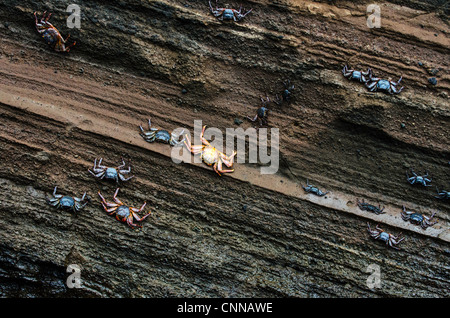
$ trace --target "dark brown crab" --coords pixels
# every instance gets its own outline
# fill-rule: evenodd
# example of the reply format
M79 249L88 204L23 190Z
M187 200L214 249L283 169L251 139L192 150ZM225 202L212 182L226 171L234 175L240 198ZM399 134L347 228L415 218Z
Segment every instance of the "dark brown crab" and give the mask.
M384 206L382 209L380 204L378 207L371 204L365 202L364 200L360 201L357 198L357 204L360 209L363 210L375 213L376 215L385 213L384 210L385 207Z

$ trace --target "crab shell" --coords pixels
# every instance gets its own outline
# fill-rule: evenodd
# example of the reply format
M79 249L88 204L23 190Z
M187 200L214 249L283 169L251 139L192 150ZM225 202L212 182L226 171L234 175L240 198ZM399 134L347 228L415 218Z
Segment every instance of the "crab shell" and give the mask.
M210 146L206 146L208 147L205 147L201 155L203 160L206 164L211 166L212 165L219 161L219 156L220 152L215 148Z
M230 20L234 19L234 10L230 9L225 9L223 12L222 16L224 20Z

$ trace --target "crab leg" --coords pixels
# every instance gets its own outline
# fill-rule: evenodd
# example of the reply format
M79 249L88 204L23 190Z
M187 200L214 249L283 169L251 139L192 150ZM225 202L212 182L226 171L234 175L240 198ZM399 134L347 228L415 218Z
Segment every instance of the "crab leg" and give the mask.
M57 188L57 186L55 186L53 193L54 198L59 199L63 197L63 195L60 195L56 194Z
M131 166L129 166L128 169L119 169L121 167L116 168L119 170L120 173L126 174L131 172Z
M149 138L153 138L152 142L154 139L155 131L159 130L156 128L152 128L151 125L151 119L149 118L148 120L149 132L145 132L142 126L141 125L139 126L142 133L141 136L145 138L146 137ZM145 137L144 136L145 134Z
M360 73L366 76L372 73L372 72L371 68L367 68L369 69L365 72L362 72Z
M93 172L97 174L105 170L101 168L96 166L95 161L94 163L94 167L92 168Z
M399 250L400 249L392 244L397 244L399 243L394 243L390 240L389 239L386 243L386 244L395 249Z
M229 157L224 154L221 154L221 160L226 166L230 167L232 166L234 162L234 158L237 153L236 152L235 150L233 153L234 154Z
M118 175L121 181L127 181L133 178L135 176L133 176L126 178L121 174Z
M182 142L184 142L185 137L180 141L178 141L179 137L183 135L184 131L184 129L183 129L180 134L176 134L173 132L172 131L170 143L173 146L175 146L181 143Z
M97 166L98 168L105 169L108 167L101 165L103 158L100 158L100 159ZM96 158L94 164L96 164L96 160L97 160Z
M117 207L118 205L119 204L107 202L103 196L101 195L100 191L98 191L98 195L99 195L102 201L103 202L100 202L106 206L111 207Z
M361 80L363 83L367 83L369 80L368 78L367 80L365 76L369 76L370 79L372 75L372 72L370 68L368 68L367 72L361 72Z
M86 206L88 202L85 202L85 203L81 205L81 204L77 202L77 203L74 204L74 210L77 212L81 209L85 207Z
M117 194L118 194L120 188L117 188L113 196L113 199L117 204L122 205L124 204L117 198Z
M45 16L46 14L47 12L46 10L43 14L42 19L44 19L44 17L45 17L45 22L49 22L48 21L50 18L52 14L53 13L49 13L46 17Z
M70 33L66 38L67 39L64 39L61 37L63 43L65 44L70 37ZM68 48L67 46L66 48Z
M97 173L95 173L90 170L88 170L91 174L98 178L104 179L103 178L105 175L105 171L101 171Z
M215 163L213 167L217 174L221 175L221 173L225 173L234 172L234 169L228 170L223 170L222 167L222 162L219 158L218 162Z
M353 70L349 70L347 66L348 65L344 65L344 66L342 70L343 75L347 77L348 76L353 72Z
M113 207L108 209L102 201L101 203L105 211L110 215L111 215L116 212L117 207Z
M81 199L76 197L74 198L76 202L77 201L81 202L85 199L86 193L86 191L81 198Z
M203 151L204 147L203 145L191 145L191 142L189 136L186 134L185 136L184 143L190 152L194 154L199 154Z
M210 143L203 137L205 129L206 129L206 125L204 126L203 127L202 132L200 137L203 144L205 145L210 146Z
M139 209L134 207L130 207L130 208L133 212L137 212L137 213L141 212L144 208L146 206L147 202L144 202L144 203Z
M142 217L140 217L137 213L133 211L132 214L135 219L139 222L140 222L146 219L151 213L151 212L148 213Z
M366 83L366 85L368 89L373 92L376 88L376 86L378 82L379 81L376 81L372 83L367 85Z
M37 16L37 12L35 10L34 14L35 18L35 22L36 26L39 24Z
M137 228L142 228L142 226L137 224L133 223L133 213L130 213L130 214L126 219L127 224L131 227L134 228L139 227ZM117 218L119 221L121 220Z
M126 166L124 165L126 165L124 160L122 157L122 165L120 165L116 168L120 170L122 168Z

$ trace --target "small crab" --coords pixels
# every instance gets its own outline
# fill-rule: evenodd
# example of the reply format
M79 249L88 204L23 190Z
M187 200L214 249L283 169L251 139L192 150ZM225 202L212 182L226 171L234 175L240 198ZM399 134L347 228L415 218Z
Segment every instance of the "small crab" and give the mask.
M387 92L391 94L396 94L400 93L403 89L403 87L397 88L397 84L398 86L403 78L401 76L398 82L394 82L389 79L389 80L373 77L370 75L368 80L365 84L368 89L372 92L381 91Z
M226 8L219 8L216 0L216 8L215 10L212 6L211 1L209 1L210 10L213 15L217 18L222 21L225 20L233 20L236 22L241 20L253 10L251 9L243 14L242 9L242 5L239 10Z
M348 69L348 65L345 65L342 71L342 72L344 76L345 77L350 80L354 80L358 81L362 83L367 83L372 76L372 71L369 67L367 71L368 72L364 72ZM369 78L366 77L368 76Z
M307 186L302 186L305 191L305 192L314 194L318 196L323 196L330 192L329 191L325 192L322 191L318 188L314 186L310 185L308 179L307 180Z
M253 122L254 122L258 121L260 127L264 126L268 124L268 116L269 110L267 107L267 105L270 101L269 97L266 96L266 100L265 101L262 97L261 99L262 103L262 106L258 108L258 109L255 116L253 117L247 116L247 120L248 119Z
M368 203L365 203L363 199L362 202L357 199L357 204L360 209L372 212L378 215L381 214L385 213L384 210L384 206L382 209L380 205L377 207Z
M38 13L34 12L35 20L35 25L37 30L42 36L47 44L52 46L55 51L60 52L69 52L71 47L72 47L77 43L74 42L66 47L67 40L68 40L70 36L69 34L65 40L56 28L48 21L51 16L51 13L47 15L47 11L45 11L42 16L41 20L39 22L36 14Z
M169 144L172 146L176 146L182 143L184 140L179 141L179 137L184 133L183 129L180 134L176 134L173 132L170 134L168 131L164 130L160 130L156 128L152 128L151 125L151 121L152 120L148 119L149 132L145 132L142 126L139 126L141 131L140 135L144 138L144 140L151 143L152 142L156 141Z
M283 82L283 84L285 88L281 95L283 95L282 96L281 100L278 95L276 95L276 99L274 102L279 105L283 102L283 101L289 103L291 100L292 90L296 87L292 84L291 83L289 79L285 82Z
M113 198L114 202L107 202L101 194L99 190L98 194L102 201L101 203L105 211L110 215L115 214L117 220L121 222L125 222L132 228L141 227L143 226L133 223L134 218L137 222L141 222L147 218L151 213L151 211L142 217L141 217L136 213L140 213L146 205L146 201L139 209L137 208L128 206L121 202L117 197L118 191L119 193L119 188L117 188L114 194Z
M401 216L404 221L410 221L412 224L419 225L426 231L427 227L431 226L437 223L439 221L432 221L436 213L434 213L429 217L426 216L415 212L409 211L408 212L403 204L403 209L401 213Z
M53 192L53 197L49 199L47 199L47 202L51 205L61 209L72 210L76 213L77 212L86 206L89 201L89 198L85 203L81 203L85 200L86 195L86 191L81 198L68 196L64 196L56 193L57 189L56 185Z
M432 180L428 178L428 172L426 172L426 174L422 176L418 176L412 169L411 172L414 175L411 177L409 176L407 172L406 171L407 181L411 184L421 184L424 186L430 186L432 185L428 185L427 182L431 182Z
M450 192L448 191L442 190L438 190L438 188L436 188L438 195L436 196L435 197L439 199L450 199Z
M209 166L213 165L214 171L220 175L224 173L234 172L234 169L223 169L222 166L224 164L228 167L232 167L234 161L234 157L236 154L235 150L232 155L228 156L218 150L214 147L203 137L206 125L204 125L200 137L203 145L191 145L191 142L187 134L184 142L189 151L193 154L200 154L203 162Z
M397 237L391 234L386 232L380 228L377 224L376 227L373 231L370 227L369 222L368 224L367 222L369 235L374 239L383 241L388 245L393 248L398 250L399 248L395 246L405 239L404 237L399 238L401 237L399 236Z
M120 179L120 181L127 181L134 177L133 176L126 178L124 175L131 172L131 166L128 167L128 169L124 169L125 165L125 162L122 157L122 165L115 167L108 167L101 165L102 161L102 157L97 164L97 157L94 162L93 171L89 169L88 170L92 175L98 178L103 179L108 179L115 180L118 184Z

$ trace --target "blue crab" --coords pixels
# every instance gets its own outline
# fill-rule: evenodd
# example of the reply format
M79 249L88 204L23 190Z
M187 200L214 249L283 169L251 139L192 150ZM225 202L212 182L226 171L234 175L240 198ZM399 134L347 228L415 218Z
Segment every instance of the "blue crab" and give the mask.
M348 69L348 65L345 65L342 71L342 72L344 76L345 77L350 80L354 80L358 81L362 83L367 83L372 76L372 71L369 67L366 72L364 72Z
M427 182L430 183L432 180L428 178L428 172L426 172L426 174L422 176L417 175L412 169L411 172L414 175L411 177L409 176L407 172L406 171L407 181L411 184L421 184L424 186L430 186L432 185L428 185Z
M434 196L439 199L450 199L450 192L448 191L442 190L438 190L438 188L436 188L438 196Z
M246 116L248 117L246 118L253 122L259 121L259 127L264 127L262 126L268 125L268 118L269 110L267 107L267 105L270 101L269 97L266 96L266 100L262 98L261 97L262 105L262 106L258 108L258 109L255 116L254 117Z
M152 212L149 212L141 218L137 213L139 213L146 207L146 201L139 209L137 208L128 206L121 202L117 197L120 188L117 188L114 194L113 198L114 202L108 202L104 199L99 190L98 194L101 199L101 203L105 211L110 215L115 214L116 219L121 222L125 222L132 228L142 227L142 226L134 223L133 220L136 219L136 221L141 222L147 218Z
M403 204L403 209L401 213L401 216L404 221L410 221L412 224L419 225L425 230L430 226L431 226L437 223L439 221L431 221L433 220L436 213L435 212L429 217L426 216L412 211L407 211L405 206Z
M65 196L56 193L57 191L57 186L55 186L53 193L53 197L46 200L49 204L58 208L69 210L73 210L75 213L80 211L80 210L86 206L89 201L89 199L85 202L83 204L83 200L84 202L86 195L86 191L81 198L69 196Z
M120 179L120 181L128 181L135 176L131 176L127 178L124 175L131 172L131 166L128 167L128 169L124 169L125 165L125 162L122 157L122 165L115 167L107 167L102 165L102 157L97 164L97 157L94 162L93 171L89 169L88 170L92 175L98 178L102 179L106 179L115 180L118 184Z
M372 212L378 215L381 214L385 213L384 210L384 206L382 209L380 205L377 207L371 204L363 202L365 201L363 199L362 202L357 199L357 204L360 209Z
M179 137L184 133L183 129L180 134L175 134L174 132L170 133L166 130L162 130L155 128L151 127L151 121L149 117L148 121L149 131L145 132L142 126L139 126L141 131L140 135L144 138L144 140L151 143L155 141L157 141L163 143L167 143L173 146L182 145L180 144L184 141L184 137L181 141L179 141Z
M57 29L48 21L51 17L51 13L49 14L45 11L42 16L39 22L36 11L34 12L35 20L35 25L37 30L42 36L47 44L52 46L55 51L60 52L69 52L71 48L76 44L76 42L70 43L72 44L66 46L67 41L70 36L69 34L65 40Z
M370 75L368 80L365 84L368 89L372 92L381 91L387 92L391 94L399 94L403 89L403 87L397 88L397 87L400 83L402 79L402 77L396 82L391 81L391 79L386 80L384 79L373 77Z
M367 222L369 235L374 239L384 241L387 245L393 248L398 250L399 248L395 246L405 239L404 237L397 236L397 237L391 234L386 232L377 225L375 229L371 229L369 222L368 224Z
M251 9L243 13L242 9L242 5L239 10L227 8L219 8L216 0L216 8L215 10L212 6L211 1L209 1L209 5L211 13L217 18L222 21L225 20L232 20L236 22L241 20L246 16L253 10Z
M291 100L292 92L295 88L295 86L293 83L292 85L289 79L285 82L283 82L284 88L284 89L281 95L283 97L280 99L277 93L276 98L274 102L278 105L280 105L283 101L289 103Z
M310 185L308 179L307 180L307 186L302 186L305 191L305 192L314 194L318 196L325 196L330 191L324 192L322 191L318 188L314 186Z

